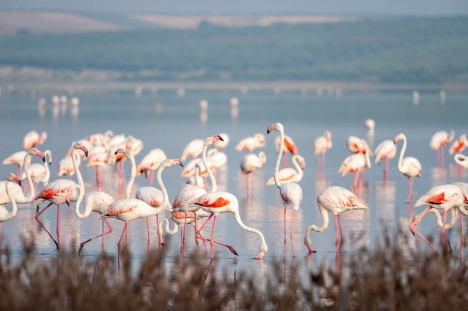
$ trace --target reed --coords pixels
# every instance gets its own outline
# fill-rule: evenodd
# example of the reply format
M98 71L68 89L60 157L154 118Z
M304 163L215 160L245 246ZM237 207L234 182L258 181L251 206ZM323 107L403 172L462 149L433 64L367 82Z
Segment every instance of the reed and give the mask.
M439 257L431 253L403 250L401 246L403 237L401 233L395 237L385 233L372 251L364 247L348 254L341 254L335 266L329 267L324 263L303 277L304 269L299 268L296 260L284 267L282 262L273 260L270 264L274 267L260 283L251 272L240 270L234 276L219 270L215 262L200 258L195 255L185 258L177 258L171 270L167 269L164 259L164 252L150 251L147 257L136 269L132 269L132 261L127 251L121 253L121 265L118 269L115 258L104 255L94 259L85 259L77 255L75 250L63 252L55 259L48 261L41 261L32 245L24 242L24 256L13 263L9 252L3 257L0 266L0 310L194 310L442 310L468 310L468 281L465 261L450 252ZM285 279L284 268L288 272Z

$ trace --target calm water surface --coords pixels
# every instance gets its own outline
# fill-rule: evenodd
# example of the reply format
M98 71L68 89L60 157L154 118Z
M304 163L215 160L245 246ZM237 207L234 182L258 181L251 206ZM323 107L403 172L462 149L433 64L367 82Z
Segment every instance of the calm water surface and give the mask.
M4 94L0 96L0 128L2 133L0 155L2 159L21 149L23 136L30 130L47 131L49 139L38 148L52 150L54 162L51 168L51 181L57 178L57 164L64 156L73 141L91 134L111 130L116 134L130 134L144 141L144 149L137 157L137 163L152 148L162 148L168 157L178 158L189 141L223 132L229 133L231 142L225 151L228 157L228 165L218 173L219 188L233 193L239 198L241 216L247 225L259 229L264 233L269 249L262 263L252 259L258 252L260 242L256 235L241 230L231 214L221 214L217 222L216 239L233 245L241 255L234 257L226 248L216 247L218 255L217 263L231 271L243 268L263 272L273 257L297 262L307 267L314 267L324 259L333 265L335 258L335 237L333 224L323 233L312 232L312 243L318 254L309 257L303 239L306 227L311 224L321 225L322 221L316 202L316 196L323 188L334 185L352 189L352 175L341 177L337 172L342 161L350 154L346 147L347 136L353 135L366 138L373 149L384 139L392 139L401 131L409 138L406 155L418 158L423 166L422 177L414 181L414 188L416 199L433 186L458 181L467 182L466 172L456 167L452 158L446 150L445 167L436 168L436 152L429 148L430 137L438 130L455 130L456 137L467 132L466 122L468 94L448 94L445 103L441 103L439 93L422 93L419 105L413 105L411 93L345 94L339 97L309 95L260 93L187 92L182 98L171 92L162 92L138 97L130 93L95 95L81 94L79 109L61 105L53 108L50 99L53 94L40 94L48 100L44 110L38 110L38 97L16 94ZM376 237L380 237L385 226L393 233L400 225L409 237L408 250L423 242L410 235L408 227L413 207L405 203L408 190L407 179L397 170L395 158L390 164L389 182L383 182L382 166L374 165L365 172L365 180L356 190L357 195L368 203L370 210L346 212L342 215L344 234L347 239L342 250L343 254L363 245L373 248ZM283 123L286 133L293 138L307 163L303 179L300 183L303 190L303 202L297 214L294 236L294 258L289 241L284 256L283 237L283 210L277 188L265 186L266 180L272 176L277 153L273 145L277 131L266 136L266 126L277 121ZM34 239L40 258L46 260L58 256L54 244L34 220L35 209L30 205L20 205L17 216L3 225L2 247L9 245L15 259L22 255L21 238ZM265 134L267 162L254 176L254 191L247 191L245 176L239 173L239 164L244 154L236 152L234 148L238 141L257 132ZM61 235L62 247L74 241L78 243L100 233L99 215L93 214L84 221L76 218L73 203L71 208L61 206ZM136 220L129 225L131 256L140 261L147 254L146 220ZM327 154L325 176L318 174L313 148L314 139L328 129L333 135L333 147ZM171 200L184 183L180 177L181 167L173 167L164 171L163 178ZM106 237L105 252L117 257L117 244L124 222L111 219L115 231ZM111 168L105 171L104 190L117 199L125 197ZM418 227L425 236L440 233L433 216L429 214ZM169 267L179 250L179 236L167 237L167 263ZM91 258L101 255L100 239L87 244L82 255ZM52 207L40 217L55 235L56 208ZM95 190L94 169L84 166L83 173L87 191ZM375 135L367 135L362 123L367 117L376 120ZM232 117L229 100L233 96L239 97L238 117ZM454 228L450 233L453 248L459 249L459 230ZM200 115L199 102L202 98L209 101L208 115ZM0 177L17 170L12 166L0 166ZM156 226L153 220L151 247L156 247ZM138 176L135 187L148 185L148 180ZM187 252L194 251L196 246L189 235ZM162 104L162 112L155 109L156 101ZM288 210L288 235L292 212ZM357 242L349 242L356 235L361 235ZM415 208L414 214L421 212L424 208ZM210 229L205 230L205 236L209 236Z

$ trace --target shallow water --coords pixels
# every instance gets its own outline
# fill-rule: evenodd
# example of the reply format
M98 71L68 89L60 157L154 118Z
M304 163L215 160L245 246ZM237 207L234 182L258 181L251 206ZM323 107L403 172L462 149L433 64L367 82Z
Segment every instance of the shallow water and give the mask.
M309 257L303 242L305 229L312 223L320 225L322 221L316 202L316 195L324 188L333 185L341 186L352 190L353 175L341 177L337 172L342 161L350 154L346 147L347 136L352 135L366 138L372 149L384 139L392 139L401 131L408 137L408 147L405 155L419 158L423 168L422 177L414 181L414 189L416 199L433 186L467 179L465 170L456 167L446 148L445 167L436 167L436 152L429 147L429 141L436 131L453 129L457 137L466 131L466 123L468 94L449 94L442 104L438 93L422 93L419 104L413 104L411 93L352 93L335 96L302 95L298 93L281 93L251 92L245 95L231 92L192 92L182 97L173 92L145 93L137 98L133 93L93 94L78 94L80 101L79 109L64 104L53 108L50 99L53 94L40 94L48 100L45 109L38 109L38 98L19 94L1 94L0 99L0 129L2 133L0 155L2 159L21 149L23 136L30 130L47 131L49 136L44 145L38 146L40 150L52 149L54 162L51 168L51 181L57 178L57 165L73 142L90 134L111 130L116 134L130 134L144 141L144 149L137 157L137 163L152 148L162 148L168 157L178 158L189 141L223 132L229 133L231 143L225 150L228 157L228 166L218 172L219 189L231 192L239 198L240 212L245 224L258 229L264 233L269 249L262 262L251 260L258 252L260 241L256 235L241 230L230 213L219 216L216 229L216 239L233 245L240 254L236 258L226 248L216 247L217 263L231 271L241 268L257 271L261 267L265 267L272 258L298 261L310 268L324 260L333 265L336 256L334 227L331 218L329 228L323 233L312 232L312 241L317 253ZM405 246L408 250L419 244L425 249L430 250L423 242L410 234L408 226L413 215L424 210L405 203L408 190L407 179L396 169L397 158L391 161L388 182L383 181L382 167L374 164L365 173L365 180L356 190L357 195L369 204L369 211L351 211L341 215L346 241L341 251L345 253L364 245L373 249L376 237L381 237L385 227L393 233L400 225L410 240ZM273 145L277 132L266 135L266 126L276 122L284 123L285 133L292 136L307 164L302 181L303 201L297 215L294 231L294 258L289 239L285 251L283 241L283 210L277 187L265 185L266 180L272 176L277 153ZM30 205L20 205L17 216L3 225L2 247L9 246L15 259L22 255L21 238L34 239L40 258L46 260L57 256L55 245L34 219L35 209ZM234 150L237 141L258 132L265 134L267 161L263 168L254 174L253 190L247 190L245 176L240 174L239 164L244 154ZM78 243L100 233L99 215L93 214L85 220L77 219L73 203L71 208L61 205L61 246L65 247L73 241ZM147 251L147 236L145 219L129 223L129 237L132 257L138 260L143 259ZM317 160L313 152L314 139L328 129L333 135L333 146L326 156L326 176L317 173ZM180 177L181 167L173 167L164 171L163 178L171 199L185 182ZM117 244L123 225L119 220L110 220L115 232L106 236L105 252L117 257ZM104 190L116 198L125 197L112 168L105 170ZM180 236L166 237L166 253L168 267L179 252ZM430 214L418 227L424 236L441 233ZM51 207L40 218L55 236L56 207ZM85 245L83 256L93 258L102 253L100 239ZM87 191L95 190L94 169L83 166L83 175ZM371 117L377 122L374 136L366 133L362 121ZM458 226L449 232L454 249L460 248L460 235ZM236 117L229 104L229 99L236 95L240 101ZM200 114L199 102L202 98L209 101L208 115ZM152 238L150 247L157 247L155 220L151 217ZM190 226L187 252L194 251L193 230ZM0 166L0 177L17 170L12 166ZM137 177L135 188L149 184L147 178ZM288 209L288 236L293 212ZM157 102L162 104L162 111L155 108ZM209 236L209 228L204 230L205 236ZM128 176L128 160L125 171Z

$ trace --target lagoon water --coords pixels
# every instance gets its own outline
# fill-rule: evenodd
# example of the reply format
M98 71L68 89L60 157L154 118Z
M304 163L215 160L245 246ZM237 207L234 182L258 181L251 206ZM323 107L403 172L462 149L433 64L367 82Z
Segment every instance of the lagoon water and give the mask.
M406 156L413 156L419 159L423 168L422 177L414 180L414 189L416 199L433 186L459 181L467 182L466 170L456 166L452 156L448 156L447 147L444 168L436 166L436 152L428 146L434 132L454 130L457 137L467 132L468 94L448 94L443 103L438 93L422 93L418 104L414 104L410 92L358 93L345 93L340 97L323 95L291 93L251 92L247 93L190 91L181 97L174 92L162 91L156 94L144 93L139 97L129 92L105 94L77 94L80 99L79 109L64 104L53 108L50 98L54 94L40 94L48 100L43 110L38 109L38 98L20 94L0 94L1 160L22 148L22 139L29 130L47 131L48 137L44 145L38 146L40 150L52 149L54 162L51 167L51 181L57 178L57 164L65 155L72 142L91 134L111 130L116 134L130 134L144 142L144 150L136 157L137 164L152 148L162 148L168 157L179 158L185 145L194 138L202 138L223 132L228 133L231 141L225 151L228 157L228 166L218 172L219 189L231 192L239 199L241 215L246 225L259 229L264 233L269 249L262 262L250 259L257 254L260 242L256 235L241 230L231 214L221 214L217 221L216 239L234 245L240 256L233 256L227 249L216 246L217 263L230 271L238 269L258 270L267 265L273 258L297 262L311 268L324 260L333 265L336 253L333 221L324 233L312 232L312 242L317 253L309 257L303 242L305 228L311 224L321 225L322 221L316 202L316 196L324 188L332 185L341 186L352 190L353 175L342 177L337 172L343 160L350 154L346 146L348 136L353 135L366 138L373 150L383 139L392 139L401 132L406 134L408 141ZM342 214L343 227L346 240L341 252L346 253L361 246L373 247L386 228L393 234L400 226L409 239L404 248L409 250L419 245L424 249L431 251L420 239L411 235L408 228L412 216L424 210L405 203L408 190L407 178L397 171L397 157L391 161L388 181L383 181L382 167L374 164L365 173L365 180L356 190L356 194L370 205L368 211L353 211ZM294 236L294 258L289 240L285 251L283 245L283 210L277 187L265 185L266 180L272 176L277 153L274 147L275 131L266 136L267 125L280 121L285 126L285 133L293 138L307 163L302 182L303 201L297 215ZM58 256L55 245L34 219L35 209L32 204L20 205L17 217L3 224L1 246L10 248L14 259L22 255L22 238L34 240L40 258L47 260ZM240 174L239 165L244 154L234 150L238 140L258 133L265 133L267 162L262 169L254 174L253 191L246 190L246 177ZM61 205L61 240L63 248L101 233L100 215L94 214L84 220L76 218L73 203L71 208ZM145 219L129 223L130 255L137 260L144 258L147 252L147 237ZM314 139L328 129L333 135L333 146L327 154L325 175L317 173L317 160L313 151ZM181 167L172 167L164 171L163 178L171 200L185 181L180 178ZM117 244L124 222L110 219L115 231L106 237L105 252L117 258ZM124 194L112 169L106 168L103 189L115 198L123 198ZM178 234L172 237L166 236L166 257L169 265L179 252L180 240ZM422 234L439 236L440 230L435 223L433 215L428 215L418 227ZM100 238L85 245L82 256L92 258L101 255ZM56 208L51 206L41 217L45 225L55 234ZM83 176L87 191L95 190L94 169L83 166ZM449 234L454 250L460 249L460 233L457 225ZM376 120L375 134L366 134L363 122L367 117ZM192 226L188 228L187 252L195 251ZM207 115L200 114L199 102L202 98L210 102ZM234 96L239 98L237 116L231 111L229 100ZM16 171L15 166L0 166L0 177ZM152 216L152 238L150 247L157 247L156 226ZM137 176L135 188L148 185L148 180ZM293 211L288 208L288 235ZM200 253L210 256L202 247ZM209 228L204 230L204 235L209 236ZM130 173L126 161L126 177ZM155 103L160 103L161 109L156 109ZM398 142L398 153L402 145Z

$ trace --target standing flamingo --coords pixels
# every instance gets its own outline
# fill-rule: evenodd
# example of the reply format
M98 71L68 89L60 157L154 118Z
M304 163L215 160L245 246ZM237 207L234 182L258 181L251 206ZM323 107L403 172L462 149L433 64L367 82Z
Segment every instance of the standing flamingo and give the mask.
M35 163L31 164L28 168L28 172L34 184L35 193L36 191L37 193L37 188L39 183L43 183L44 187L48 184L50 176L50 172L49 167L52 163L52 153L50 150L46 150L43 154L47 157L47 161L42 164ZM24 171L21 177L22 180L26 179L27 177L25 172Z
M247 150L250 154L256 148L262 148L264 147L266 142L264 134L258 133L254 135L255 136L245 138L240 141L235 148L238 151Z
M87 167L95 167L96 185L96 186L99 190L103 185L103 167L106 166L112 165L116 162L116 158L111 149L106 150L108 151L96 153L94 155L90 156L87 165Z
M163 211L167 208L170 210L168 201L162 203L159 208L154 208L143 201L138 199L127 198L119 200L113 202L103 214L100 218L116 218L125 222L125 225L118 243L119 248L124 234L126 232L126 244L128 247L128 222L140 218L145 218L159 213ZM178 159L166 159L161 164L158 170L157 179L160 187L167 197L167 192L162 181L161 175L163 170L167 167L175 165L183 166L182 162Z
M448 185L443 185L432 188L428 191L420 198L416 202L414 207L429 205L429 207L416 218L410 225L410 230L413 234L417 234L425 242L437 253L437 250L417 231L415 227L422 217L429 212L432 208L441 209L443 212L443 216L442 237L444 237L445 231L446 216L447 212L453 208L464 209L464 197L461 188L455 185L447 184Z
M283 167L286 168L288 167L288 163L287 154L291 153L294 155L298 155L298 151L297 147L292 139L289 135L285 135L283 145L284 143L284 152L283 150L284 156L284 160ZM279 151L280 145L281 144L280 140L280 136L275 137L275 147L276 151Z
M201 153L202 148L203 150L203 145L204 141L201 139L195 139L193 140L187 144L183 151L183 153L181 157L181 161L185 161L185 160L190 157L197 158Z
M457 153L461 153L468 145L468 141L465 133L458 138L458 140L453 143L450 148L449 151L450 154Z
M294 224L296 215L296 211L299 209L302 198L302 190L299 184L291 182L287 183L281 183L279 177L278 171L284 146L284 126L280 123L268 125L267 134L274 130L279 131L281 139L280 149L279 151L274 173L274 180L275 184L280 191L280 194L283 202L284 210L284 243L286 246L286 207L290 204L294 211L290 237L293 244Z
M45 201L51 202L43 209L36 214L35 218L50 237L56 245L57 249L60 250L60 204L64 204L68 188L76 183L73 180L59 179L48 184L35 198L34 204L39 210L39 205ZM53 204L57 204L57 225L56 230L57 236L57 240L54 239L51 234L38 218ZM82 150L86 157L88 153L86 147L80 143L73 142L72 146L73 146L72 156L71 156L75 172L76 172L78 183L84 190L84 183L80 172L77 165L76 160L79 156L76 150ZM79 191L75 190L70 200L76 202L79 197Z
M375 155L375 164L379 164L380 160L384 159L384 166L383 170L384 178L386 181L388 179L388 175L389 161L395 157L397 150L395 143L391 140L384 140L377 146L374 153Z
M318 167L324 169L325 167L325 154L332 146L332 135L328 130L324 131L323 136L319 136L315 141L314 145L315 149L315 152L314 152L317 157L318 161ZM321 155L321 164L320 161L320 153Z
M333 186L323 190L317 197L317 202L323 221L322 227L318 227L315 225L311 225L307 228L304 239L304 244L309 248L309 253L316 252L312 247L310 235L311 230L318 232L322 232L328 228L329 220L328 212L334 213L336 244L339 244L338 227L339 227L342 242L344 240L340 216L342 212L359 209L368 209L366 203L359 199L350 191L341 187Z
M23 161L27 153L27 151L20 151L14 153L8 157L3 161L3 165L5 165L14 164L18 166L17 171L17 176L21 176L22 173Z
M306 166L305 160L301 155L296 155L292 157L292 162L295 168L296 169L290 168L285 168L281 169L278 173L278 178L281 183L285 183L292 182L297 183L301 181L303 177L303 171ZM266 183L266 185L275 185L275 177L271 177ZM299 165L298 160L300 163Z
M444 149L445 145L450 143L453 139L454 137L454 133L453 129L450 133L450 134L445 131L440 131L435 133L432 137L430 143L430 147L435 150L437 150L437 164L440 166L444 166Z
M35 194L33 184L31 177L28 172L29 164L31 161L31 156L36 155L42 159L42 161L45 161L45 156L41 151L36 148L30 148L26 154L23 160L23 166L26 173L26 177L28 182L28 186L32 188L27 196L23 192L22 188L16 184L12 183L9 186L11 196L15 198L16 203L21 204L26 204L31 202L34 198ZM8 204L10 200L6 192L5 182L0 182L0 205Z
M359 177L359 173L363 172L364 168L370 168L371 164L369 156L369 149L367 148L364 152L364 154L360 153L356 153L352 155L347 157L343 162L338 172L343 176L351 172L354 172L353 185L354 189L356 189L358 184Z
M375 127L375 121L372 119L367 119L364 121L364 125L369 133L373 134Z
M163 150L162 150L158 148L151 150L141 161L136 170L136 175L139 176L143 173L145 173L146 178L149 170L150 174L150 177L149 175L150 183L150 187L152 187L153 183L154 175L154 171L157 170L164 159L166 159L166 156Z
M5 186L5 190L7 197L10 201L12 205L12 211L10 212L3 206L5 205L0 205L0 253L3 253L3 250L1 249L2 223L7 221L11 219L16 216L17 212L17 206L15 196L12 196L11 192L12 186L11 188L9 182L14 182L19 185L20 188L21 186L21 181L18 176L12 173L9 173L6 178L5 183L4 181Z
M39 135L40 134L36 131L29 131L25 136L23 140L23 146L25 149L29 149L35 147L35 146L43 144L44 142L47 138L47 133L43 132Z
M369 148L367 142L363 139L359 138L355 136L349 136L347 142L347 146L351 153L364 153L365 150Z
M408 177L409 189L409 193L406 201L409 202L410 198L414 199L414 195L412 187L413 183L414 176L421 177L422 172L422 168L420 163L417 159L413 157L409 157L403 158L404 154L406 150L407 142L406 136L402 132L394 138L395 145L398 140L403 139L403 145L401 150L399 159L398 164L398 170L404 175Z
M242 160L240 165L241 171L244 174L248 174L256 171L256 170L261 168L266 162L266 154L263 152L261 152L257 155L252 153L250 154L245 155Z
M104 192L95 191L89 192L85 194L85 190L78 184L74 184L68 188L67 193L65 197L65 201L69 207L70 206L70 202L73 195L78 188L79 196L76 202L75 212L78 218L83 219L88 217L92 212L96 212L102 214L106 211L108 207L114 200L111 196ZM79 254L85 245L85 244L97 238L102 237L101 247L104 247L104 236L113 232L113 228L106 219L102 219L102 233L94 237L80 243ZM84 213L80 213L80 206L83 196L85 201L85 209ZM108 231L104 233L104 222L108 227Z

